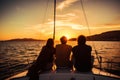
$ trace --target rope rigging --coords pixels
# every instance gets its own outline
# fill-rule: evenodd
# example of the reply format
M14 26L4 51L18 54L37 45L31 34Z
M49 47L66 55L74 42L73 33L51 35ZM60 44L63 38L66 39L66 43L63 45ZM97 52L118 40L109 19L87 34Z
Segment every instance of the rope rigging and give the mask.
M41 23L45 23L45 21L48 9L49 0L45 1L47 2L46 5L47 7L45 9L45 13L43 17L43 22Z
M83 1L84 0L80 0L81 5L83 12L86 24L88 28L89 34L90 36L91 34L90 28L87 17L84 6ZM101 59L98 55L98 53L92 40L93 47L95 50L96 57L101 68Z

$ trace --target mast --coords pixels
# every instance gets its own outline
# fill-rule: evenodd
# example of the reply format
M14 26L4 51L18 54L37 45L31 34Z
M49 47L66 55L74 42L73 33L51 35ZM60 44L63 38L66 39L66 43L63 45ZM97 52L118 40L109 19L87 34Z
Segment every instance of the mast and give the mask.
M56 0L54 0L54 23L53 36L53 40L55 40L55 32L56 20Z

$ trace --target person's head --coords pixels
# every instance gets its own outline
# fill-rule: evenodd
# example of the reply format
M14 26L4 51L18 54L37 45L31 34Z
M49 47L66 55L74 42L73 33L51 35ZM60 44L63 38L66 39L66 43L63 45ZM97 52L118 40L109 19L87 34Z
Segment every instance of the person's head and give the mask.
M52 38L49 38L47 41L46 46L49 47L53 47L54 46L54 42Z
M66 44L67 42L67 37L63 36L60 38L60 40L62 44Z
M80 35L78 38L78 45L84 45L86 42L86 37L84 35Z

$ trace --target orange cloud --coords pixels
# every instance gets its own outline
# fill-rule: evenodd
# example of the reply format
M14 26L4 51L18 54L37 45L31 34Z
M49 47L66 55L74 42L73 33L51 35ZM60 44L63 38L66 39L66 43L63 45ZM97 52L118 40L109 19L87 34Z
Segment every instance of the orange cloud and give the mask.
M66 7L68 7L73 3L79 1L77 0L64 0L64 1L60 3L57 7L57 9L61 9L60 10Z

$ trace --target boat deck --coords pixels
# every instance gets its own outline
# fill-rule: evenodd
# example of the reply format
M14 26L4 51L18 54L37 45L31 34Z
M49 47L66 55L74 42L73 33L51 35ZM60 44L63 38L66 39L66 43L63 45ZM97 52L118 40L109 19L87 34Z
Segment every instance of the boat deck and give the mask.
M63 71L65 70L57 71L51 71L53 72L49 71L45 72L39 75L39 80L120 80L120 76L117 76L103 71L99 71L99 70L94 68L93 73L92 72L86 73L77 72ZM24 71L24 72L18 74L11 77L5 80L29 80L29 77L25 76L27 72L28 71Z

